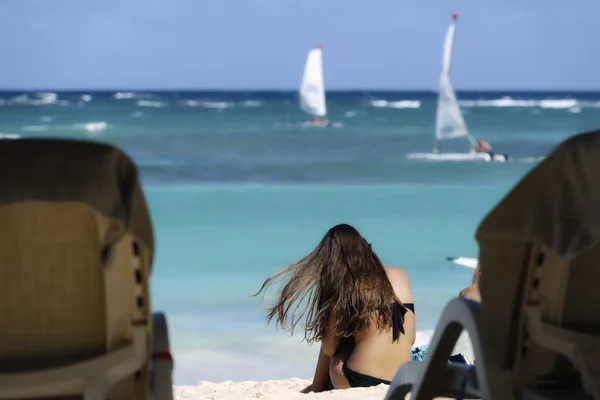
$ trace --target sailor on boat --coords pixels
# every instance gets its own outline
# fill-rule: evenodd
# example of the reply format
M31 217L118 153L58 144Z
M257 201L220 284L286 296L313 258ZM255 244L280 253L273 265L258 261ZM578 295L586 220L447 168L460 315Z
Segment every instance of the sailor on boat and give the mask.
M331 128L332 124L327 118L321 118L317 116L314 116L311 122L315 125L324 125Z
M478 138L476 142L477 143L472 144L470 149L470 153L472 154L481 153L490 153L492 149L492 146L481 138Z

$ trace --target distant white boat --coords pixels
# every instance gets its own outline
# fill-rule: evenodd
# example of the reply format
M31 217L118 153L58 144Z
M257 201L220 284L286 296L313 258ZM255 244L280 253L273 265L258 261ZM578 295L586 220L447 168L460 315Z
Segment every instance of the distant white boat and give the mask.
M448 29L445 39L443 52L442 67L439 84L434 145L434 151L431 153L412 153L407 155L408 158L415 159L422 159L436 161L469 161L474 160L506 162L509 158L506 154L496 154L492 152L476 153L438 153L438 145L440 141L462 138L467 138L473 146L477 146L477 140L470 134L450 81L450 74L456 25L458 14L453 14L451 23Z
M452 262L458 265L464 266L468 268L474 269L477 267L478 263L478 259L474 258L464 257L447 257L447 260Z
M493 159L492 155L488 153L477 153L473 154L469 153L409 153L406 158L413 159L423 160L438 161L469 161L480 160L488 162L495 161L501 161L498 159ZM501 157L504 155L495 155L495 157Z
M300 108L305 112L313 117L313 124L320 126L330 126L330 122L326 119L327 113L325 88L324 81L322 47L323 46L319 45L308 53L302 80L299 91L300 103Z

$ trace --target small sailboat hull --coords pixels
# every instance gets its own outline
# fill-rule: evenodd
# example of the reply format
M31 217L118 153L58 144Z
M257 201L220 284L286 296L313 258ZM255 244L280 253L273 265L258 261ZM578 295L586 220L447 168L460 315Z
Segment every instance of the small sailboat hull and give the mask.
M308 121L300 123L300 127L301 126L305 128L328 128L333 127L335 123L333 123L329 121L320 120L318 121Z
M326 121L321 120L314 122L310 122L311 125L317 127L329 127L332 125L330 121Z
M431 161L451 161L458 162L473 161L496 162L501 162L501 163L510 161L510 157L506 154L498 154L491 152L487 153L417 153L409 153L407 156L408 159L424 160Z
M447 261L450 261L458 265L460 265L469 268L474 269L477 267L478 263L478 259L474 258L466 257L447 257Z

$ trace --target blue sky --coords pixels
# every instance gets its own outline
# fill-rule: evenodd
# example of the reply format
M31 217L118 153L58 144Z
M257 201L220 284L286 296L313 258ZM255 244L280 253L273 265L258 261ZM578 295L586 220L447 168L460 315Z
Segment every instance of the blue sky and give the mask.
M456 89L600 89L600 1L595 0L274 0L0 0L0 88L51 89L103 88L160 89L295 89L299 84L307 51L318 43L323 43L326 85L329 89L436 89L439 71L443 38L453 11L460 13L453 61L452 80Z

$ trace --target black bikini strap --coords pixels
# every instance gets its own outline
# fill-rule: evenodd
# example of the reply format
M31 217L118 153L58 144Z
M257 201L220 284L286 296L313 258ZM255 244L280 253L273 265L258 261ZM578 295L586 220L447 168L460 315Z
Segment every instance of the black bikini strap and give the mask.
M406 303L402 304L396 303L392 303L392 323L393 337L393 341L396 342L399 338L400 333L405 334L403 323L404 316L409 310L415 313L414 303Z
M400 334L400 332L405 335L405 331L403 325L403 320L404 314L409 311L404 307L397 303L392 304L392 317L393 339L394 342L398 341Z

